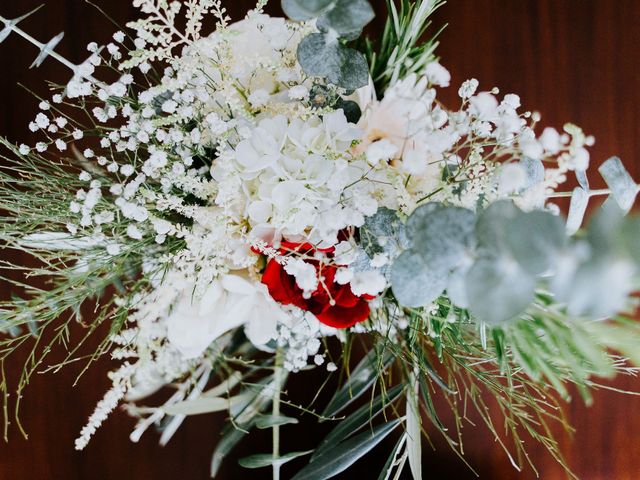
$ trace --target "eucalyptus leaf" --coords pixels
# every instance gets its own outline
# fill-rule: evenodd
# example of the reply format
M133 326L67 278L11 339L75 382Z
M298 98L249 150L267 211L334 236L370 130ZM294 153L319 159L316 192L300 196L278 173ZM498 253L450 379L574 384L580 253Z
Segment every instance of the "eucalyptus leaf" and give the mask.
M602 176L611 190L614 198L623 211L628 212L631 208L639 191L639 187L627 171L619 157L612 157L606 161L599 167L599 171Z
M318 446L312 457L312 461L317 457L352 435L365 426L369 425L371 421L384 411L386 407L394 402L400 395L404 389L404 385L396 385L385 393L378 396L372 401L368 402L346 418L340 421L337 425L322 441Z
M367 254L372 257L378 253L386 253L390 258L394 258L400 250L408 249L410 244L407 238L405 226L397 215L395 211L384 207L379 209L373 216L367 217L365 222L359 231L361 241L364 249Z
M459 268L453 271L449 278L449 280L446 289L448 296L453 304L460 308L468 308L468 300L466 292L466 282L465 280L469 267Z
M636 217L626 221L621 228L620 235L620 239L621 243L630 257L640 266L640 217Z
M400 255L395 261L391 270L391 288L396 299L402 306L415 308L427 305L435 300L440 296L447 286L450 274L447 265L440 265L440 270L431 267L426 263L424 256L412 250L408 250Z
M591 252L592 256L599 256L606 255L615 250L617 246L617 234L623 225L625 218L625 212L618 206L617 202L609 198L591 219L588 225L586 238L591 248Z
M597 319L609 317L623 310L627 307L630 295L634 290L633 274L634 268L629 260L621 258L609 258L602 256L580 265L573 277L570 285L563 291L557 291L556 294L559 301L566 303L568 312L572 315L579 316L586 316Z
M536 283L534 278L525 271L514 261L505 258L491 259L478 259L468 273L466 279L466 288L470 313L480 321L493 325L506 322L515 318L524 312L533 301Z
M475 248L475 237L474 232L476 220L475 213L470 210L458 207L439 205L431 208L428 204L415 210L407 222L407 234L413 244L413 250L424 256L429 267L439 272L453 268L463 260L470 250Z
M518 216L521 212L512 201L502 200L493 203L486 208L480 215L477 222L475 232L479 248L485 253L496 254L500 254L505 249L505 245L504 241L510 222Z
M334 6L324 14L318 18L317 25L318 29L324 32L336 31L340 36L348 35L361 32L364 27L374 19L375 15L373 8L367 0L337 0Z
M284 12L291 20L298 21L304 21L319 17L321 15L330 9L336 4L337 0L282 0L282 8Z
M308 75L326 78L330 83L346 89L355 90L368 84L369 80L368 64L363 54L340 43L337 38L321 33L314 33L306 37L300 42L297 53L299 62L303 69Z
M566 228L567 234L572 235L576 233L581 227L583 223L590 196L586 190L581 187L576 187L573 191L570 204L569 211L566 223Z
M394 358L390 351L386 349L381 353L378 348L374 348L367 354L351 372L345 384L335 393L322 414L325 417L330 417L339 413L368 390L376 380L389 366L392 362Z
M525 173L525 181L523 187L524 191L539 184L544 181L545 169L541 160L524 157L519 163Z
M430 202L419 206L412 213L407 220L406 225L406 233L409 241L413 242L417 233L422 232L430 216L446 208L443 204L436 202Z
M576 170L575 173L576 178L581 188L588 192L590 189L589 182L586 170Z
M339 98L334 105L334 108L338 109L342 109L347 119L350 123L357 124L362 116L362 112L360 106L354 101L346 100Z
M292 480L326 480L344 471L365 455L388 436L401 422L400 418L375 427L351 438L337 445L309 464L296 474Z
M255 454L241 459L237 462L243 467L249 469L253 469L267 467L274 465L282 465L294 459L310 454L313 450L305 451L291 452L276 458L273 457L273 454Z
M534 275L540 275L552 267L559 251L563 249L567 240L564 223L560 217L541 210L536 210L529 212L522 212L510 221L504 238L506 245L514 259L528 272Z

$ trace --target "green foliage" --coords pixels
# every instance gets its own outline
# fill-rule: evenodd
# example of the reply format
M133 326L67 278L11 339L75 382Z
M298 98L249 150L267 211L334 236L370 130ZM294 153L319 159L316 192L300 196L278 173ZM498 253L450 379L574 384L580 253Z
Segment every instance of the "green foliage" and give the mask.
M302 451L300 452L291 452L274 459L273 454L256 454L240 459L239 464L243 467L249 469L253 469L271 466L275 464L282 465L290 461L303 456L309 455L312 451Z
M321 109L327 108L337 110L343 110L345 116L349 122L357 124L361 117L362 112L358 104L351 100L345 100L334 88L320 84L315 84L310 91L310 103L312 108Z
M626 212L630 210L640 189L640 186L637 185L627 171L619 157L612 157L606 161L599 167L599 171L602 176L611 190L613 197L621 209Z
M324 33L313 33L303 39L298 48L298 61L308 75L326 78L331 83L349 90L353 90L368 84L368 73L366 60L361 53L345 46L336 39Z
M385 254L390 258L395 258L403 250L410 247L406 234L406 229L404 224L395 211L387 208L380 208L373 216L367 217L365 223L359 230L360 240L364 250L370 258L377 254Z
M492 259L483 258L476 261L469 270L465 280L466 296L469 309L474 317L483 322L494 324L512 320L524 312L534 299L535 285L535 280L517 265L504 258Z
M323 412L323 416L328 417L334 416L341 412L354 401L368 391L391 364L394 359L389 350L380 345L372 349L349 374L347 379L342 387L338 389Z
M318 17L335 5L337 0L282 0L282 7L286 15L291 19L295 21L306 21Z
M48 368L56 371L79 358L86 362L83 374L90 364L110 349L110 338L103 338L97 347L86 357L80 354L83 347L105 322L109 323L109 332L115 335L125 324L135 294L149 288L147 277L138 277L142 262L142 252L149 253L158 248L153 239L130 242L115 256L108 255L103 246L95 245L90 239L50 234L66 231L66 224L74 220L68 206L82 186L78 178L79 167L77 159L51 159L37 154L21 155L16 147L5 139L0 137L0 144L8 153L0 157L4 161L0 171L0 201L3 211L0 217L0 240L5 248L28 255L32 259L29 265L15 265L7 261L0 262L0 280L20 297L0 302L0 329L13 334L0 340L0 364L21 347L29 352L18 382L14 411L18 422L21 394L35 372L43 370L45 360L56 345L67 350L62 362ZM183 240L168 239L163 251L175 251L183 246ZM114 231L124 235L128 224L122 220L113 223ZM86 327L80 336L72 339L72 326L76 322ZM127 294L128 301L117 303L112 291ZM86 324L82 311L92 309L91 323ZM5 382L0 385L0 389L6 393L11 387Z
M344 471L366 454L383 440L402 422L399 418L382 424L337 444L323 454L318 456L294 476L292 480L326 480Z
M289 417L281 415L277 416L273 415L262 415L257 418L256 423L256 427L259 429L266 429L271 428L275 426L279 426L291 424L298 424L299 422L298 418Z
M428 304L439 296L447 286L447 280L448 272L431 268L422 255L412 250L407 250L400 255L394 262L391 272L391 282L394 295L397 301L403 306L416 308L424 306Z
M354 40L361 34L362 29L376 16L368 0L311 0L283 0L282 5L285 12L292 20L303 21L317 18L316 25L321 33L313 33L303 39L299 46L297 54L299 63L307 75L325 78L330 83L350 91L367 85L369 80L369 70L366 58L358 51L348 47L344 43Z
M399 397L404 389L404 385L400 384L393 387L379 395L369 403L367 403L340 422L322 441L318 446L315 451L312 459L324 454L335 445L343 441L369 425L378 416L386 411Z
M318 18L317 25L318 29L323 32L336 32L339 36L349 38L357 38L364 27L373 20L375 14L368 0L337 0L332 8L325 12Z
M411 247L395 259L391 272L392 290L400 305L413 308L429 305L446 291L458 307L467 308L476 320L490 324L498 324L519 318L532 303L537 288L549 288L556 296L557 301L565 304L572 315L596 318L610 316L624 309L630 293L637 287L640 267L637 244L638 220L624 218L621 210L610 201L592 221L585 234L570 239L566 233L566 227L561 218L546 211L523 212L510 201L499 201L490 205L477 216L469 210L432 203L418 207L405 223Z
M445 0L401 0L399 10L395 0L387 0L388 15L382 36L378 41L367 39L366 44L366 51L372 77L378 94L382 95L388 85L392 84L412 73L419 74L428 64L436 59L435 53L438 43L436 39L442 30L437 32L429 38L425 39L425 35L431 24L430 18L435 11L444 4Z

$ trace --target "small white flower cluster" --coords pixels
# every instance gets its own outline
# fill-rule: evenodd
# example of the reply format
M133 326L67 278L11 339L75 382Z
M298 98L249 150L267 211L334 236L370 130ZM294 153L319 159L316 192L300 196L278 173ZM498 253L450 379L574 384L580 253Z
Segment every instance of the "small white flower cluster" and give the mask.
M80 436L76 439L75 444L76 450L83 450L88 444L91 438L97 430L107 418L111 412L115 409L125 396L130 385L133 369L131 365L125 363L117 370L110 374L113 384L112 388L107 391L103 398L97 405L88 422L81 431Z
M327 246L334 245L341 230L351 226L360 227L364 222L366 216L374 214L378 206L375 196L376 185L365 178L369 167L362 159L356 159L351 152L351 145L358 139L359 130L347 122L343 112L340 110L320 117L312 116L305 120L299 118L289 119L282 115L261 120L235 148L233 153L214 163L211 176L220 184L216 203L222 207L233 204L236 218L246 218L251 226L250 235L260 237L302 239Z
M458 91L463 106L457 111L445 111L436 98L435 86L448 86L450 79L448 72L438 62L427 65L423 78L411 75L391 86L381 100L369 100L359 125L365 133L357 149L365 155L375 172L386 171L387 180L395 190L395 195L386 195L380 205L410 213L423 200L443 201L475 209L479 200L489 201L516 195L522 207L543 207L548 194L566 180L566 173L573 170L582 171L588 166L588 151L583 147L593 145L593 138L585 136L579 128L568 124L563 135L548 127L538 138L533 130L540 116L529 112L519 113L520 100L517 95L507 93L500 102L496 97L498 90L478 92L479 83L475 78L464 82ZM558 166L546 168L539 162L542 177L534 185L525 165L511 163L513 158L530 160Z
M288 307L287 310L288 317L287 321L279 324L278 328L277 345L284 353L284 361L283 365L286 370L293 372L298 371L306 367L309 363L309 358L314 357L314 363L319 365L325 362L323 355L319 353L321 346L320 338L336 333L335 330L324 326L319 322L315 316L309 313L295 307Z

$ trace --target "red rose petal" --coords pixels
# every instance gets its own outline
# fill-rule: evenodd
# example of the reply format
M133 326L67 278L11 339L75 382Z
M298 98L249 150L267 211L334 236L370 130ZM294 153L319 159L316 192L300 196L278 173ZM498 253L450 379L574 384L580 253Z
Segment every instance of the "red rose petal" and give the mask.
M331 327L342 329L348 328L367 319L370 313L370 309L368 303L362 299L355 307L348 308L337 306L333 306L322 313L317 315L318 320L322 323Z
M308 299L304 298L301 290L297 285L294 277L286 273L283 266L274 259L270 259L263 274L262 281L267 287L272 297L278 302L285 305L294 305L315 315L321 323L336 328L344 329L352 326L367 319L370 313L370 309L367 300L373 298L366 295L359 297L353 294L349 285L341 285L335 282L335 277L338 267L331 265L322 265L318 260L311 260L307 262L313 265L322 281ZM281 245L281 253L299 252L311 255L316 251L327 253L332 253L334 248L318 249L308 243L298 243L283 241Z

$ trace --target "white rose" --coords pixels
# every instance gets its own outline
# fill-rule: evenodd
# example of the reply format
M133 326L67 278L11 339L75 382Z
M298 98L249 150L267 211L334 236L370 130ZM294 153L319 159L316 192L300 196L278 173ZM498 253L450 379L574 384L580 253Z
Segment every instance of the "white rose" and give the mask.
M244 325L246 334L251 342L259 346L267 343L276 336L278 323L286 321L286 314L274 300L270 297L266 286L249 280L240 275L231 274L225 275L214 281L204 294L198 298L193 295L193 285L187 285L176 305L166 319L168 340L186 359L197 358L218 338L226 332Z

